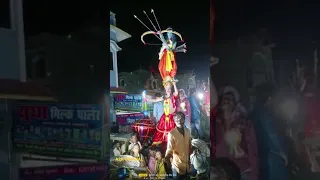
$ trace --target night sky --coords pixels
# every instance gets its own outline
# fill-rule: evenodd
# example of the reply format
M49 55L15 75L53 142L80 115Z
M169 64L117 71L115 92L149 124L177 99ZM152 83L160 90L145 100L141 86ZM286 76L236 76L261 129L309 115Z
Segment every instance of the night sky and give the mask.
M49 32L51 33L65 35L82 28L97 25L108 25L109 21L109 11L105 3L102 4L100 1L92 1L92 3L88 3L87 1L73 1L51 0L46 1L38 0L34 0L32 1L24 1L24 12L25 36L34 35L41 32Z
M271 0L264 0L256 1L252 0L244 1L237 1L233 2L229 1L220 1L214 0L216 9L217 19L215 26L216 28L216 43L223 43L223 40L228 39L234 39L242 35L249 35L257 31L258 28L267 28L270 35L277 46L273 51L273 58L276 64L283 67L289 64L293 67L295 59L298 58L305 63L308 64L313 61L312 53L316 45L314 41L319 41L320 35L320 29L319 22L320 14L319 7L320 3L312 3L309 1L290 1L290 2ZM304 4L300 2L305 2Z
M26 36L35 34L41 32L50 32L58 34L67 34L80 28L99 24L101 25L109 23L109 11L116 13L117 26L132 35L132 37L118 44L123 49L119 54L119 67L120 71L131 71L140 67L147 68L151 65L155 68L157 67L159 46L144 46L140 40L140 35L147 30L132 16L135 14L147 24L149 24L142 11L145 10L149 12L153 7L163 30L169 26L182 34L188 47L187 54L179 53L177 56L179 71L184 71L189 69L193 69L201 76L206 76L209 70L208 66L210 53L209 40L209 1L190 2L186 1L133 1L118 0L111 2L110 10L105 4L83 2L71 3L62 3L62 1L49 1L33 0L32 3L25 0L24 7ZM251 0L245 1L221 1L214 0L217 18L215 26L215 43L222 43L226 39L234 39L242 35L250 35L259 28L267 28L271 36L278 46L273 50L274 60L280 62L279 64L293 63L296 58L307 61L312 61L312 52L315 46L319 46L320 32L319 20L320 16L320 3L307 3L303 4L293 2L287 3L280 1L271 0L267 1L255 1ZM146 37L146 41L157 42L157 40L151 36L151 38Z
M132 38L131 38L119 43L119 46L123 49L118 54L119 71L132 71L141 67L147 69L152 65L156 70L158 62L158 53L160 49L160 46L144 46L140 39L140 37L147 29L136 20L133 16L135 14L148 25L150 24L143 11L150 12L151 8L154 9L160 25L163 30L170 26L171 27L178 32L181 33L187 45L188 52L186 54L182 53L177 53L178 72L194 69L197 74L200 78L204 78L208 77L209 69L210 50L209 43L209 1L199 1L199 3L195 3L191 1L134 1L119 0L111 2L110 10L116 14L117 26L118 27L132 35ZM145 40L151 43L157 43L161 42L151 35L149 37L145 36Z

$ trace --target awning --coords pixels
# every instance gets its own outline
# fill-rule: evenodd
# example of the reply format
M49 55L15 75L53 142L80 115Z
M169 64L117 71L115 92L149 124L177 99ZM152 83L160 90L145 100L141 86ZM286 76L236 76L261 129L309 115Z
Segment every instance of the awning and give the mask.
M115 94L128 94L128 93L124 88L118 87L119 88L114 87L110 87L110 93Z

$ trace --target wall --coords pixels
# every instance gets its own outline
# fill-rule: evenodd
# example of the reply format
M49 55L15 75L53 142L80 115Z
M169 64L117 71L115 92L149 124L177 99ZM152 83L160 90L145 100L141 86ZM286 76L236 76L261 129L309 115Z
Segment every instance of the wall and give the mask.
M131 73L120 73L119 76L119 81L123 80L124 82L124 86L123 86L120 84L118 85L124 88L131 94L140 94L145 88L146 90L145 85L150 77L151 73L149 71L145 70L137 70Z
M3 79L15 79L19 80L20 78L20 68L18 44L18 39L16 31L11 30L2 28L0 28L0 78Z
M117 87L117 83L116 72L111 70L110 71L110 87Z

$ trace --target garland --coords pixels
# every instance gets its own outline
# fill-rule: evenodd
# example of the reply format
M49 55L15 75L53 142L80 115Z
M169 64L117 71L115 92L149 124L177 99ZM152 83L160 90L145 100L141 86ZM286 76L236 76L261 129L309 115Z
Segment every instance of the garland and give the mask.
M169 121L170 107L170 99L166 99L165 101L164 99L164 113L166 117L165 118L166 121Z

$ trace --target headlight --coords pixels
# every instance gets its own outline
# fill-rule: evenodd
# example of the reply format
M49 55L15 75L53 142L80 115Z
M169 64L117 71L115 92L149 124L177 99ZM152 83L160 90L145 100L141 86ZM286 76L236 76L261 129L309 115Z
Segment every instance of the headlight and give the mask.
M198 97L201 101L202 100L204 96L203 93L198 93Z
M292 120L294 116L298 113L298 105L297 101L293 100L288 100L284 101L281 108L284 114Z

